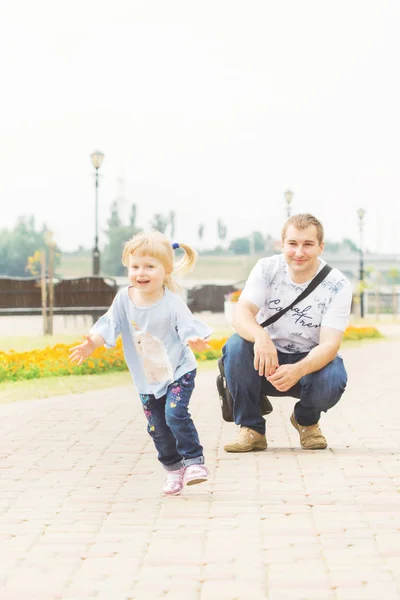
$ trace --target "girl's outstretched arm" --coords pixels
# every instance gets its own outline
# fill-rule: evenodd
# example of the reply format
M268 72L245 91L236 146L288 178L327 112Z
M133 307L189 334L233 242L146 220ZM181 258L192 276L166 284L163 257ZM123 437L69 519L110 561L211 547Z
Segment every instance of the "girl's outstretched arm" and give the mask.
M89 335L85 335L85 341L81 344L71 348L70 351L69 357L72 362L78 362L78 366L87 358L92 354L95 349L103 345L104 345L105 341L103 337L98 334L93 334Z
M203 338L197 337L192 337L187 340L187 342L192 351L201 352L205 350L210 348L208 341Z
M174 307L176 312L175 317L176 330L178 335L182 342L189 345L192 350L200 352L208 348L207 338L212 334L212 329L197 319L195 317L185 303L179 298L174 300L176 301Z

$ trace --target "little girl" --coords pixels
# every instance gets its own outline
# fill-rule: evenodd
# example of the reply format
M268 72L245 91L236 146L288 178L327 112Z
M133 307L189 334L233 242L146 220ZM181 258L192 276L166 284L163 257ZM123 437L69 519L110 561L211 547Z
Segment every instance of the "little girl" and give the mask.
M194 388L197 364L192 350L201 351L209 346L205 340L212 332L210 328L196 319L183 301L174 293L180 289L171 276L176 273L187 273L194 265L197 253L189 246L171 242L160 232L139 233L124 245L122 264L127 267L130 285L119 291L107 313L100 318L90 331L83 343L71 349L70 359L80 364L99 346L114 347L118 334L122 334L125 359L141 399L148 424L147 428L158 452L158 458L167 472L163 490L163 494L174 495L181 493L184 485L192 485L208 480L208 470L204 465L203 449L200 443L197 431L188 410L189 401ZM181 260L174 264L173 251L181 247L185 253Z

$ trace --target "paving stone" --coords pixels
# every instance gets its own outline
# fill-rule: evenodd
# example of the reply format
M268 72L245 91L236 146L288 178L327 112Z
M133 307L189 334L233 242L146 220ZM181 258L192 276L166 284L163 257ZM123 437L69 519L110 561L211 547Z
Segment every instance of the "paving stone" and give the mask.
M221 422L213 371L200 371L191 409L203 443L211 477L208 483L185 489L181 496L166 499L160 492L165 475L146 431L146 425L139 399L131 386L0 406L0 600L157 600L343 600L393 600L400 597L400 417L395 377L400 344L395 340L368 345L342 350L350 380L343 400L320 421L329 443L328 450L307 452L299 447L298 436L289 422L294 400L286 398L273 399L274 411L268 418L268 451L237 455L224 453L222 445L236 435L235 426ZM365 375L368 364L380 374L379 381Z

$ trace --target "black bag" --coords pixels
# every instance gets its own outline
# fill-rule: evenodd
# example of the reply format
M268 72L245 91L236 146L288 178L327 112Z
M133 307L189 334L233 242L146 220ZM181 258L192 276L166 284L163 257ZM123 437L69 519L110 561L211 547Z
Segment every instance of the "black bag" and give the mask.
M227 385L222 356L217 362L220 373L217 377L216 382L221 408L223 420L227 422L234 422L234 402ZM330 272L332 268L327 263L313 279L307 287L291 304L268 319L259 325L263 328L275 322L296 304L302 300L312 292ZM260 411L261 415L269 415L273 410L272 405L268 398L265 394L261 393L260 400Z
M227 386L222 357L217 362L220 373L217 377L216 381L221 407L223 420L227 422L234 422L233 410L234 402ZM274 410L268 398L265 394L261 393L260 400L260 413L263 415L268 415Z

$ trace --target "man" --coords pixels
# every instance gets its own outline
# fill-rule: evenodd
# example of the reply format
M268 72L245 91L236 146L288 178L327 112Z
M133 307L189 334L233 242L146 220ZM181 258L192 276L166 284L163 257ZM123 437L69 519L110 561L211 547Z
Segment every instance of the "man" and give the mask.
M306 449L324 449L328 445L319 427L320 414L333 407L340 399L346 387L347 376L341 357L337 355L349 319L352 295L351 284L338 269L333 269L313 292L265 329L258 325L290 304L305 288L326 263L320 257L324 247L324 234L322 224L310 214L297 214L288 219L282 230L282 254L259 260L250 274L236 307L233 323L236 332L223 347L223 363L227 384L234 401L234 420L240 428L237 440L224 446L226 452L244 452L266 449L265 420L260 413L260 395L297 397L290 421L299 434L301 446Z

